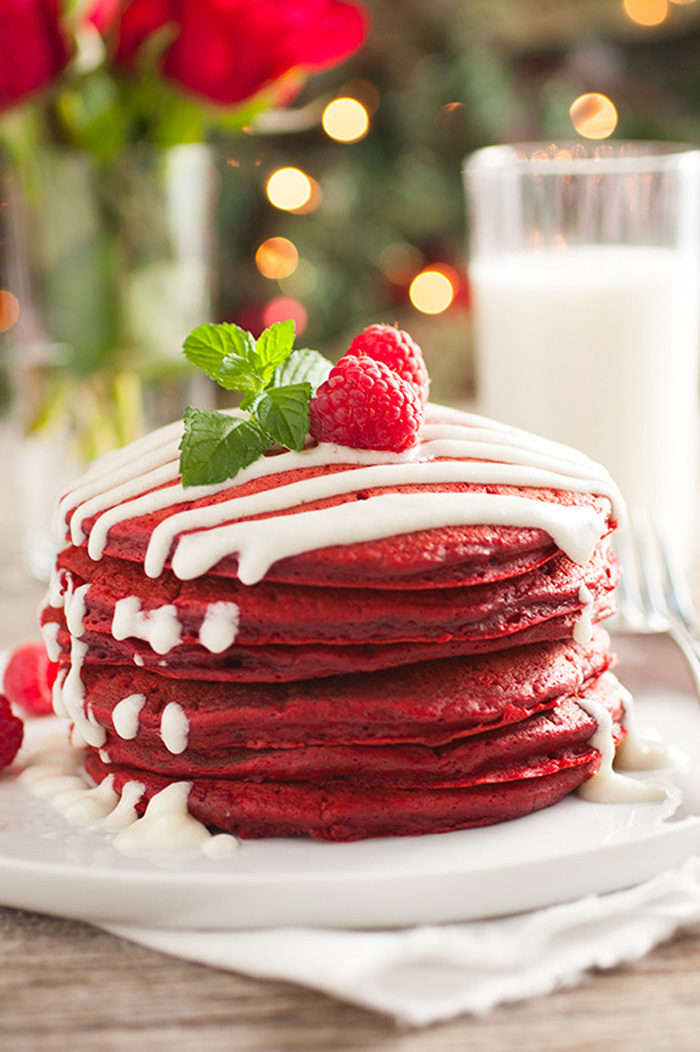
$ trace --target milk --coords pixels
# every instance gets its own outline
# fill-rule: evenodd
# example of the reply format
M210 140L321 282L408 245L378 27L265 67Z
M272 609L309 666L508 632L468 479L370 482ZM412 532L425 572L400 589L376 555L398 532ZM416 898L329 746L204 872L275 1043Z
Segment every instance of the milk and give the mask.
M696 453L698 422L698 301L700 278L686 255L666 248L609 245L508 253L476 260L471 266L477 343L480 407L489 415L577 447L608 467L630 505L645 504L652 508L686 562L692 552L697 470Z

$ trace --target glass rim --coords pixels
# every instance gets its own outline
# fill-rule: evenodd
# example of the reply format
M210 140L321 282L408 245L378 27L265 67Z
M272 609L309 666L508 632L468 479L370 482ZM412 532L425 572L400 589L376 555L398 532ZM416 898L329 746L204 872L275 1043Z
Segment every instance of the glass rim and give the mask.
M687 143L646 140L587 140L543 140L492 145L480 148L465 158L462 169L463 176L501 176L506 172L521 174L534 172L538 175L649 173L687 166L689 162L700 170L700 147Z

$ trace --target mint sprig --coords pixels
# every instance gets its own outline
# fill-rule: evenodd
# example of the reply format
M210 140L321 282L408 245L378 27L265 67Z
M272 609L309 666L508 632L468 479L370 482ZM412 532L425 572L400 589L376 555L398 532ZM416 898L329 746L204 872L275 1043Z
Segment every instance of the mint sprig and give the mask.
M180 445L180 470L183 486L215 484L234 478L239 471L259 458L273 442L294 450L302 450L309 428L309 404L311 396L328 375L332 364L316 351L305 349L293 351L295 333L294 322L290 320L273 324L256 339L250 333L231 323L201 325L188 335L183 347L185 357L219 385L242 395L241 408L249 412L248 420L217 412L189 407L185 415L183 436Z

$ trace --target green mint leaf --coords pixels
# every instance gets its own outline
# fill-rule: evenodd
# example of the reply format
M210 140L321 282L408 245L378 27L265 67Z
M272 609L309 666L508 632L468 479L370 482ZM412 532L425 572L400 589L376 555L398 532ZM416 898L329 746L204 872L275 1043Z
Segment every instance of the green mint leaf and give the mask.
M326 379L332 367L332 363L317 351L308 349L299 349L292 352L283 363L276 368L271 380L271 386L275 388L304 382L308 382L311 386L313 394Z
M243 363L248 374L255 374L255 343L251 334L232 323L211 324L207 322L193 330L184 341L183 352L188 361L204 372L219 384L222 367L228 360Z
M292 351L295 335L295 325L292 319L275 323L262 332L256 343L256 356L260 372L265 378L265 383L270 380L275 369L287 359Z
M265 378L259 370L253 352L252 359L235 354L227 355L222 362L218 373L215 379L218 384L228 390L232 390L255 393L261 390L265 384Z
M309 426L309 403L311 396L311 384L306 382L286 386L268 388L256 403L255 410L255 417L269 438L292 450L301 451L307 435Z
M180 445L180 471L183 486L217 484L235 476L241 469L258 459L265 451L268 441L254 421L249 421L212 411L188 407L185 414L185 429Z

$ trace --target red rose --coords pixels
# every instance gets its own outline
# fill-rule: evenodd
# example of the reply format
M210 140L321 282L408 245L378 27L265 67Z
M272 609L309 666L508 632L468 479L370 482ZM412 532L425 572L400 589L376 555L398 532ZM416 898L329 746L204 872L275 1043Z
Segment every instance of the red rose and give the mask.
M64 67L69 57L69 50L60 26L58 11L58 0L0 0L0 110L6 109L26 96L48 84Z
M366 30L366 19L363 9L355 3L344 0L127 0L121 6L121 16L117 20L114 10L115 0L99 0L91 18L101 31L116 35L116 61L127 68L135 65L142 45L158 30L171 23L177 34L164 53L162 67L165 75L187 89L220 104L232 105L252 96L293 68L317 69L344 59L362 44Z

